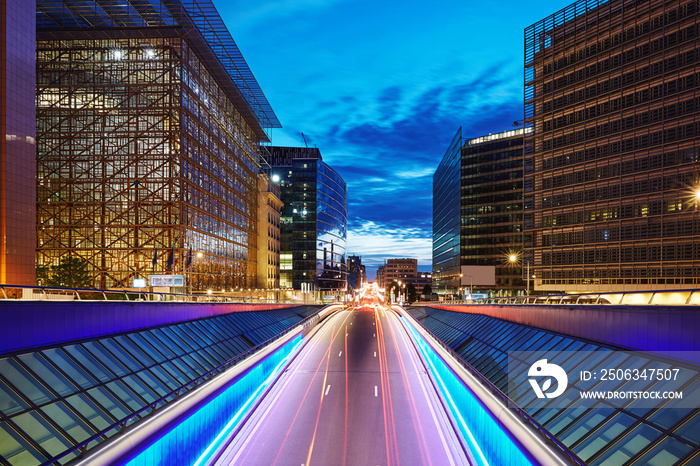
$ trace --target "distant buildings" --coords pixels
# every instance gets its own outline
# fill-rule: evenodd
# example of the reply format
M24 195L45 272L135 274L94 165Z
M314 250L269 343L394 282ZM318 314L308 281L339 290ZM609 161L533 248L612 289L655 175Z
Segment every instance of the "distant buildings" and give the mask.
M693 288L700 287L700 102L697 89L700 84L699 9L696 1L632 2L617 0L593 2L581 0L525 29L525 124L524 189L526 259L531 264L538 292L559 290L574 291Z
M417 292L420 294L425 285L432 285L432 273L418 272L418 264L417 259L411 258L393 258L386 260L385 266L380 266L377 272L377 282L384 288L388 287L393 281L400 282L404 285L411 283L415 286Z
M367 282L366 269L364 265L362 264L360 256L352 255L347 257L348 289L349 291L354 290L360 290Z
M297 290L341 291L347 289L347 206L345 181L323 161L318 148L280 147L273 145L267 158L271 167L268 171L272 181L280 183L281 199L284 204L281 217L280 282L282 288L292 288Z
M453 293L475 281L475 277L464 277L462 266L489 266L495 268L495 284L486 287L496 293L516 294L526 286L522 278L522 251L523 129L512 130L463 141L460 127L450 144L433 178L433 273L434 291L441 293ZM512 255L517 255L517 260L512 262L508 259Z
M35 88L36 68L34 55L36 10L33 0L3 2L0 12L0 59L0 177L0 283L33 286L35 282L36 227L35 219L36 201L36 147Z
M108 8L96 1L59 3L37 0L36 92L38 197L37 202L38 265L53 266L66 256L85 258L98 288L130 287L133 279L159 273L185 274L192 290L248 288L257 286L257 250L259 143L270 140L265 131L280 124L213 5L208 0L180 1L126 1Z

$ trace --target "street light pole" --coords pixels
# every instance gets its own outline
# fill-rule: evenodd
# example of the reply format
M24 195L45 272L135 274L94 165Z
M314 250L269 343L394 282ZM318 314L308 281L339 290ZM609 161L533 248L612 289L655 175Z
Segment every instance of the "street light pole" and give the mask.
M529 260L526 260L527 270L527 282L526 295L529 296L530 284L530 267Z

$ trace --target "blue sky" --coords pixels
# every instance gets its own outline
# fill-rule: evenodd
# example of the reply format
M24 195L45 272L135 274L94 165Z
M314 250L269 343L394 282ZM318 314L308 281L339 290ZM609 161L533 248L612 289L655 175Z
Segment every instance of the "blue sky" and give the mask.
M456 130L462 125L464 137L475 137L512 128L512 122L522 118L523 41L524 28L568 5L571 1L455 1L276 0L213 0L284 128L272 130L273 145L303 146L302 131L310 144L319 147L324 160L342 175L348 187L348 252L361 256L372 280L378 266L390 257L418 257L420 270L431 270L432 175Z

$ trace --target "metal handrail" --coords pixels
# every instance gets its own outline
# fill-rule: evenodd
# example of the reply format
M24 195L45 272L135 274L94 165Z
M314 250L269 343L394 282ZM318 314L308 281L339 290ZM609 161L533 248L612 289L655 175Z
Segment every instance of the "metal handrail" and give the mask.
M300 305L317 303L304 303L297 300L273 300L257 298L250 296L240 297L210 294L194 294L125 290L106 290L83 288L72 288L0 284L1 293L0 300L32 300L38 298L24 298L24 290L32 290L32 296L37 290L43 297L38 300L52 300L50 296L67 296L67 300L90 301L118 301L133 302L138 301L161 302L173 302L242 303L262 303L296 304Z
M453 357L461 364L491 392L495 396L500 399L506 406L510 406L516 411L523 421L527 422L547 441L552 443L576 464L583 466L586 464L572 452L558 439L515 403L487 378L454 351L421 322L406 311L409 316Z
M78 458L82 458L88 450L87 446L94 441L98 441L97 445L101 444L105 440L100 440L100 437L104 436L109 432L118 428L117 434L121 434L130 422L137 422L147 416L153 414L177 400L184 394L189 392L198 385L210 379L214 376L228 369L254 353L285 335L300 326L305 327L308 322L319 314L322 309L320 309L312 315L306 317L294 325L227 361L199 377L176 389L138 410L117 423L97 433L70 449L63 452L47 461L46 464L52 463L56 463L63 458L79 451ZM171 400L167 399L173 396ZM162 406L158 406L161 402Z
M521 305L540 304L557 305L626 305L630 304L637 305L691 305L700 304L700 289L694 288L687 289L649 290L597 292L563 294L497 297L485 298L480 298L468 300L420 301L412 305L466 305L487 305L492 304L503 305L514 304ZM674 295L672 302L664 302L663 297Z

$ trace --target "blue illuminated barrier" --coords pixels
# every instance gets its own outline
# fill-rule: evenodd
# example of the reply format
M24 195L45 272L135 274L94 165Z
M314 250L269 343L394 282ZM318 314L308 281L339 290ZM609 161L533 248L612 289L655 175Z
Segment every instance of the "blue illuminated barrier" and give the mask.
M131 466L176 465L204 465L214 458L221 448L246 418L302 345L304 334L340 306L329 306L314 316L306 319L297 326L263 348L257 347L256 353L205 383L165 409L156 411L157 415L151 417L112 439L77 464L86 465L125 464Z
M515 466L537 464L555 465L583 464L523 411L508 403L506 396L475 371L469 373L458 358L424 327L400 307L394 306L425 362L430 374L447 410L466 445L474 462L479 465L510 465Z

